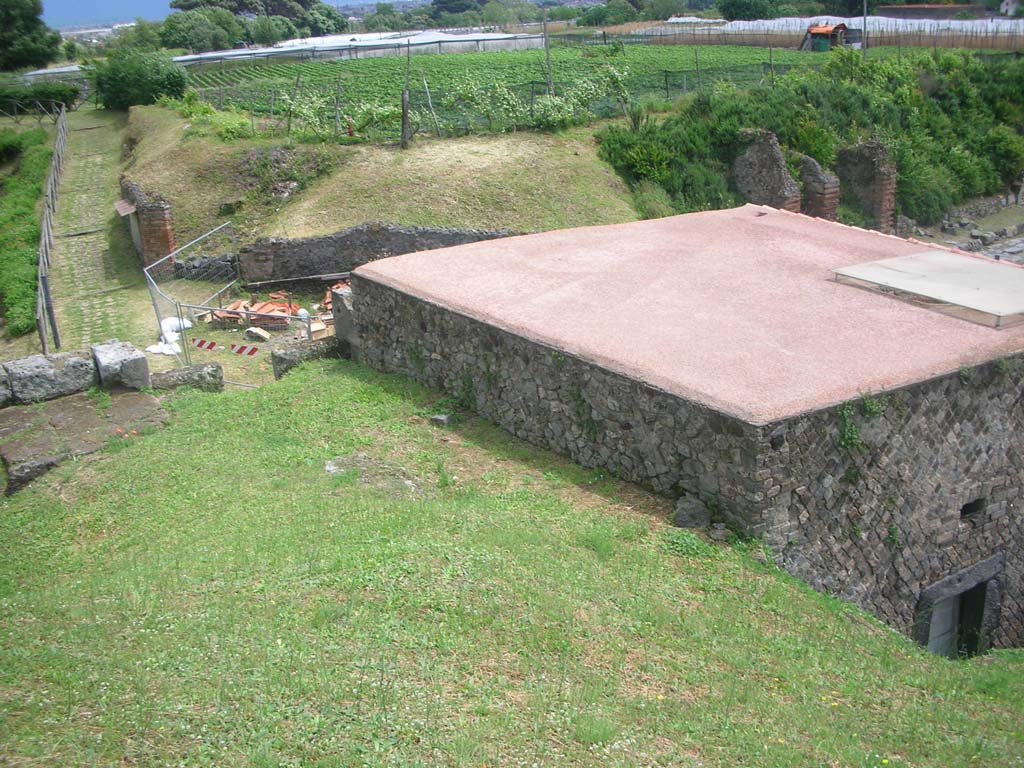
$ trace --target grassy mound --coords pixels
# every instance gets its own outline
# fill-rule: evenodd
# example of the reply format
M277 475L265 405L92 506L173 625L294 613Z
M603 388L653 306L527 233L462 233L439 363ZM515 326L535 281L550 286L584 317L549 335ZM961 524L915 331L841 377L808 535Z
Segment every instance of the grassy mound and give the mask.
M262 139L225 142L203 131L164 107L132 108L129 133L134 146L127 173L145 189L158 192L171 202L179 242L185 242L222 222L221 205L242 202L231 216L244 239L264 235L299 237L331 233L372 219L407 225L499 228L526 231L629 221L637 218L627 186L598 156L591 130L576 129L556 135L520 134L474 136L448 140L417 139L408 152L389 146L310 145Z
M157 434L123 439L92 460L66 467L3 503L0 515L0 763L78 765L464 765L885 766L1016 765L1023 758L1024 655L1017 650L962 662L935 657L860 612L799 585L753 559L751 545L720 547L664 525L668 503L522 444L477 419L447 432L426 425L436 397L411 383L340 361L310 365L258 391L177 395L172 426ZM335 458L340 472L325 473L325 462Z

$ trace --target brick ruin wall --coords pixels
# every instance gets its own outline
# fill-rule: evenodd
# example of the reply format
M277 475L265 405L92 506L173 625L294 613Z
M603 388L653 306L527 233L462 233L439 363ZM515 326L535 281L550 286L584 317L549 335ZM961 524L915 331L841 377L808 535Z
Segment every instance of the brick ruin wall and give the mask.
M892 234L895 230L895 202L897 178L896 169L883 145L878 142L868 142L840 150L834 173L825 170L810 156L800 156L800 184L792 177L776 136L768 130L745 130L740 137L745 146L733 162L732 176L737 189L747 201L830 220L836 220L841 194L875 220L877 230Z
M343 230L328 236L298 239L261 239L241 249L239 256L240 271L245 280L252 282L293 278L350 271L361 265L377 259L395 255L458 245L509 236L517 233L505 230L483 230L401 226L371 222Z
M904 632L912 632L920 595L926 587L998 552L1005 555L999 579L1003 614L991 641L1002 647L1024 642L1024 530L1020 513L1024 458L1018 435L1024 434L1020 373L1002 374L993 366L976 369L968 383L957 373L892 392L882 413L868 420L853 407L863 446L854 451L839 446L843 425L835 407L770 425L752 425L564 353L356 276L352 276L357 358L374 368L409 376L470 403L475 411L526 441L563 453L584 466L600 466L663 494L697 496L721 519L765 540L781 565L816 588L851 601ZM988 499L985 511L975 519L960 521L960 505L982 495Z
M152 194L145 193L138 184L122 176L121 183L121 197L136 206L136 213L128 215L134 217L134 225L130 222L129 227L137 227L137 231L133 228L133 239L142 259L143 266L148 266L175 250L177 246L174 230L170 203Z
M876 229L887 234L893 234L895 223L895 202L897 182L896 168L883 145L875 140L839 150L835 170L841 182L844 194L852 199L874 220Z

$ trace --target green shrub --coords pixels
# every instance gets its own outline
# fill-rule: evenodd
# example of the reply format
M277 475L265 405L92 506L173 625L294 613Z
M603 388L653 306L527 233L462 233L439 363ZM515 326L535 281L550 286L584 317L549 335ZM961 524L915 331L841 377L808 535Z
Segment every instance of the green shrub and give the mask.
M1024 171L1024 138L1007 125L997 125L990 130L984 141L985 147L1004 184L1008 186L1012 182L1019 179Z
M667 217L676 214L672 199L663 187L652 181L646 179L637 183L633 189L634 206L642 219L651 219Z
M163 53L145 52L134 49L113 52L107 61L97 66L96 75L96 85L99 99L105 108L122 110L134 105L154 104L162 95L180 99L184 94L189 80L186 70L172 61L170 57Z

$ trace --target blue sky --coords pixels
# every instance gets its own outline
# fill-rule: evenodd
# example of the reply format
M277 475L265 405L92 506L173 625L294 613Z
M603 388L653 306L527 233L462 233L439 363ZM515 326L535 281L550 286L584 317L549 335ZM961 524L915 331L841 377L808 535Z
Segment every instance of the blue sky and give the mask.
M169 0L43 0L44 9L43 19L52 27L121 21L128 21L138 17L150 20L159 20L170 14Z

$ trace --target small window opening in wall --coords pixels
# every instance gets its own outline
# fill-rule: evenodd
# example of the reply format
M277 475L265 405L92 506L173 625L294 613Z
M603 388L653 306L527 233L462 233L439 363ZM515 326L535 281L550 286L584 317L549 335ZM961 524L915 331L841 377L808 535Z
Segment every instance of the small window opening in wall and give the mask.
M976 519L985 511L987 504L987 498L979 498L962 505L960 512L960 518L966 520Z

